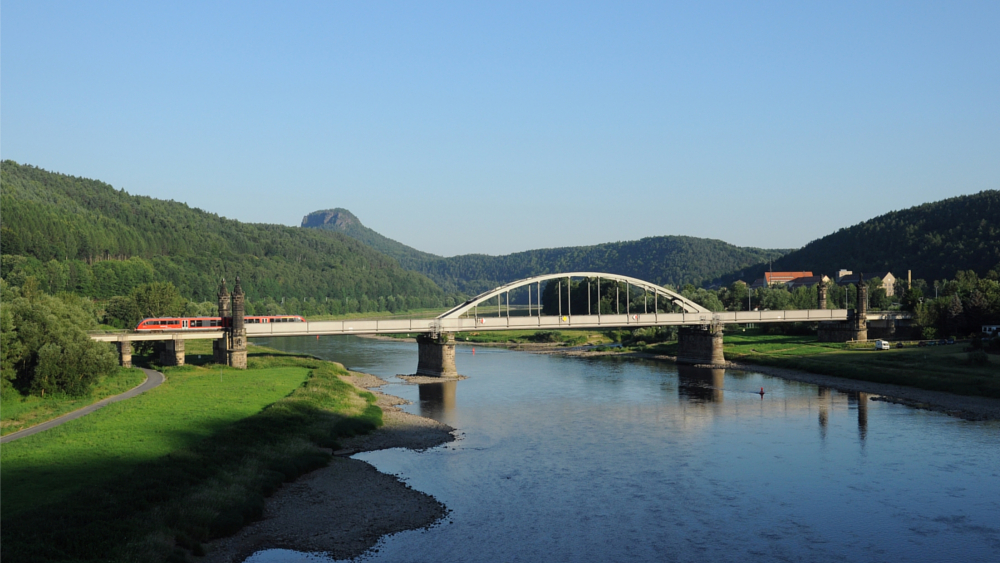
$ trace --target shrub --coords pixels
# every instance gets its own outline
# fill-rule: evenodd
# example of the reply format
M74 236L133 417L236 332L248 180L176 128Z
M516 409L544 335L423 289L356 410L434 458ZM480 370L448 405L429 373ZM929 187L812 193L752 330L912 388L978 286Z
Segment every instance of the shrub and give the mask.
M559 341L559 336L557 332L551 331L537 331L532 335L528 337L529 341L540 343L550 343Z
M975 350L968 353L967 363L974 366L982 366L989 365L990 361L988 355L985 351L981 350Z

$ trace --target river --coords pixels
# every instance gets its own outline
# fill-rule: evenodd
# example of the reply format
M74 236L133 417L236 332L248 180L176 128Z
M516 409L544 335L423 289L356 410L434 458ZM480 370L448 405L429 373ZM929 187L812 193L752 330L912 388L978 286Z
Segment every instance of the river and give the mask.
M669 363L623 358L574 358L459 346L456 362L466 380L419 386L394 383L381 389L414 402L406 410L444 422L460 430L458 441L423 452L398 449L370 452L355 456L439 499L453 512L430 529L405 532L386 538L362 558L367 561L461 562L540 561L1000 561L1000 423L970 421L751 372L681 368ZM415 371L417 344L351 337L303 338L259 340L276 349L312 354L398 382L393 376ZM324 557L270 549L250 557L249 563L328 561Z

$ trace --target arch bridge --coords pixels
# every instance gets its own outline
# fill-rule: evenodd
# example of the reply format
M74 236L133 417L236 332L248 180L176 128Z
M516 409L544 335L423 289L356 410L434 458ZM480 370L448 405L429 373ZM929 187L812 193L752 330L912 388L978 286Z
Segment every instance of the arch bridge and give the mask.
M242 301L239 308L244 339L254 337L385 334L417 334L420 345L419 373L430 375L454 375L454 333L477 331L639 328L661 326L689 327L681 330L681 353L678 360L690 363L715 364L722 363L721 328L724 324L792 322L849 321L848 309L825 309L825 292L821 292L819 308L807 310L742 311L713 312L674 291L637 278L602 272L571 272L536 276L509 283L482 293L432 319L360 319L243 325L242 320ZM166 346L175 356L169 363L183 363L184 341L190 339L233 339L227 332L176 331L169 333L132 333L92 335L92 339L119 343L125 362L125 350L131 350L131 342L145 340L166 341ZM614 283L616 294L613 314L600 311L601 288ZM555 315L551 314L553 304L543 301L543 282L557 281ZM511 306L511 292L525 290L528 295L528 306ZM220 314L231 317L228 306L223 310L223 298L230 298L223 283L220 290ZM580 291L587 291L586 310L573 310L572 302L580 303ZM571 286L574 278L587 280L586 289ZM632 305L641 291L643 298L642 307ZM851 318L869 318L866 310ZM595 311L592 305L596 294L598 305Z

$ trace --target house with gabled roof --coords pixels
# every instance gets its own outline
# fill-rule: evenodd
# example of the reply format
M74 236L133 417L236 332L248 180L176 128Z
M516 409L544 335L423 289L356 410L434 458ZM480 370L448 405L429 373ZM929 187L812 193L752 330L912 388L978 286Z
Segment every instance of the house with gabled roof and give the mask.
M870 273L864 273L865 280L870 280L877 277L882 281L882 287L885 291L886 295L890 297L894 295L894 291L896 280L895 276L890 271L878 271ZM860 274L855 274L847 270L841 270L842 275L837 278L836 283L841 286L845 286L851 284L857 285L860 280Z

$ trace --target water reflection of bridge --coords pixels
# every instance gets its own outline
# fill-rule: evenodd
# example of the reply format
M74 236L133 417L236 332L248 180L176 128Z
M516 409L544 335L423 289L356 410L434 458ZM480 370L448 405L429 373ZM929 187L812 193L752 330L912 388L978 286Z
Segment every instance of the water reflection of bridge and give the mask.
M826 387L817 387L815 395L787 395L775 398L773 394L766 394L760 398L765 408L775 409L785 413L817 412L820 436L826 438L832 412L838 410L845 411L856 410L859 436L862 441L866 440L868 428L868 410L869 394L856 392L839 392ZM705 368L690 366L677 366L677 397L683 403L702 408L717 408L722 406L726 398L725 380L727 370L719 368ZM419 415L447 423L457 404L458 380L444 380L440 382L419 384ZM737 370L729 370L729 378L738 380L749 378L749 373ZM735 388L728 392L743 395L754 395L754 389ZM786 385L813 385L787 381Z
M830 412L838 408L856 409L859 435L863 441L867 436L869 394L857 392L837 392L827 387L817 387L816 396L785 396L780 399L781 408L786 412L804 410L809 411L818 410L818 419L821 435L825 439L829 424ZM725 399L725 378L727 370L719 368L706 368L678 365L678 398L694 405L703 405L722 404ZM745 377L745 372L730 370L729 375L733 378ZM765 394L760 400L765 401L770 398ZM746 389L741 392L752 393L753 389Z

